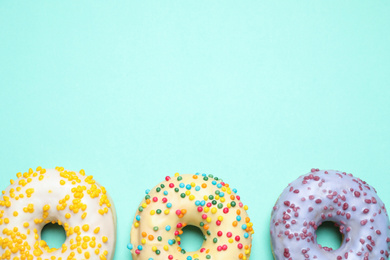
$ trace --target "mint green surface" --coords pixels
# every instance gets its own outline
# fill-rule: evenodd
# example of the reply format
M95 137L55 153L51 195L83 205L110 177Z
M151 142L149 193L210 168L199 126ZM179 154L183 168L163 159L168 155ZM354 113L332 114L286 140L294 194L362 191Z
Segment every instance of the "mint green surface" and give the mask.
M117 247L115 260L132 259L127 247L132 219L146 189L151 188L166 176L176 173L210 173L220 177L236 188L244 203L248 205L255 230L252 259L272 259L269 235L269 223L272 206L287 184L314 167L351 172L374 186L385 203L390 204L388 184L390 180L390 1L382 1L169 1L18 1L2 0L0 4L0 188L5 189L17 172L40 166L50 168L60 165L72 170L84 169L106 187L115 201L118 217Z
M59 249L65 241L66 239L66 234L65 230L63 226L56 223L57 224L47 223L43 228L40 235L42 240L44 240L50 248L55 248Z

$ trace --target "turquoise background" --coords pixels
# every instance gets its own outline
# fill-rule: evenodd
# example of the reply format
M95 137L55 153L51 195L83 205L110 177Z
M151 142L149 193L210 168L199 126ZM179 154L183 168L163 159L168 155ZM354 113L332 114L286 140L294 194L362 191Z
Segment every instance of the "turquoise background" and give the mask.
M252 259L272 259L268 232L271 208L287 184L313 167L351 172L374 186L385 203L390 203L390 194L388 190L390 162L390 72L390 1L145 1L18 1L2 0L0 4L0 183L4 190L17 172L40 165L48 169L60 165L72 170L84 169L107 187L117 206L118 228L116 260L132 258L127 248L132 218L146 188L151 188L166 176L176 173L210 173L220 177L238 189L244 203L249 205L249 214L254 223L255 232Z

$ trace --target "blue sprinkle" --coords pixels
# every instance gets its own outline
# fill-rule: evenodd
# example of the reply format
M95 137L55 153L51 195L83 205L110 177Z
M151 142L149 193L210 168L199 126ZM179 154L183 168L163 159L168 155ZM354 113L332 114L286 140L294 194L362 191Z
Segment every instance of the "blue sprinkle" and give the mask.
M186 187L187 190L189 190L193 187L189 184L187 184Z
M138 220L139 222L141 218L138 214L136 217L137 222Z
M203 177L207 177L207 176L204 172L202 175Z
M196 174L195 172L195 175L199 175L198 171Z
M168 195L168 191L164 191L164 195Z
M200 186L196 186L195 189L197 191L201 190L200 189Z
M214 180L212 182L213 185L216 185L217 182Z
M185 187L184 183L180 183L179 186L180 188L184 188Z
M133 245L130 243L128 243L127 246L128 249L131 250L133 249Z
M249 237L249 234L248 233L244 233L244 237L247 238Z
M237 216L236 219L237 221L241 221L241 216Z
M142 250L143 249L142 245L138 245L137 249L138 247L138 250Z
M172 245L173 244L173 240L169 239L168 242L169 245Z
M220 192L219 195L220 197L224 197L224 192Z
M167 203L166 207L167 205L167 208L171 208L172 206L172 204L171 203Z
M192 260L192 257L191 256L187 256L187 260Z
M169 225L168 225L165 227L166 231L170 231L171 230L171 226Z
M206 203L206 201L202 200L201 202L201 206L204 206Z
M148 194L150 191L150 189L148 189L144 191L146 192L144 193Z
M196 206L198 206L202 203L198 200L196 200L195 203Z
M235 193L237 193L237 189L234 188L233 191Z
M153 260L153 258L149 258L148 260Z
M220 184L217 184L217 187L220 188L222 187L222 184L218 183Z
M242 228L244 231L247 227L247 225L245 224L244 225L243 223Z

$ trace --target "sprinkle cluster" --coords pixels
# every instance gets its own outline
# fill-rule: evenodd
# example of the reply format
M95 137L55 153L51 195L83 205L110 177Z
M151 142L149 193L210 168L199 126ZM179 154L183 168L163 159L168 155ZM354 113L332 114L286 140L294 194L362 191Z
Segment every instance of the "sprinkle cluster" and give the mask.
M253 231L253 225L245 210L249 208L240 201L240 196L236 194L237 190L230 188L228 184L210 174L180 175L176 173L174 177L167 176L164 181L151 190L147 190L145 198L138 208L131 233L131 242L127 247L132 250L134 259L184 259L190 260L209 259L249 259L251 248L251 243ZM193 252L186 252L180 245L180 236L183 232L183 228L188 225L198 226L204 234L204 242L200 250Z
M96 214L101 216L108 215L112 222L111 203L104 188L96 183L92 176L85 176L84 169L77 173L65 170L62 166L47 170L39 167L34 171L30 167L29 171L23 173L19 172L16 180L10 180L11 185L3 191L0 200L0 259L27 260L39 260L48 259L52 260L73 259L99 259L103 260L107 259L109 253L104 244L108 243L108 235L102 234L100 225L105 223L97 223L93 221ZM43 226L48 223L57 223L63 226L66 232L67 240L59 249L49 247L44 240L39 239Z
M310 173L302 176L287 186L279 198L273 209L271 221L271 240L276 260L285 259L291 260L302 259L335 259L339 260L346 259L378 259L383 260L389 258L390 227L388 215L384 205L376 193L375 189L362 180L344 172L334 171L322 171L313 168ZM334 222L343 236L343 241L341 247L334 250L328 247L323 247L316 242L316 229L325 221Z

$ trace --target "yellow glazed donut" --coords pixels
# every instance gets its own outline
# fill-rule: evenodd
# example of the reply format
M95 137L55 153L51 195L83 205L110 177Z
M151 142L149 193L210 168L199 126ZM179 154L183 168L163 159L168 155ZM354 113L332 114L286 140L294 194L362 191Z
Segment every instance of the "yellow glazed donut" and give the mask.
M84 170L77 172L65 170L61 167L46 170L39 167L34 171L30 168L28 172L17 174L17 180L10 180L11 184L4 190L0 199L0 259L25 260L49 260L112 259L114 254L116 233L116 218L114 206L104 187L99 185L91 176L86 176ZM60 249L50 248L40 237L42 228L49 222L62 225L66 233L66 240Z
M159 260L184 259L189 260L212 259L217 260L250 259L253 228L246 211L248 207L243 205L235 190L218 178L211 175L195 175L187 174L180 176L177 172L173 178L168 177L149 192L148 190L136 213L131 232L131 238L128 247L132 252L133 260ZM180 237L186 225L192 225L200 228L204 235L204 241L200 250L192 252L187 252L180 247Z

